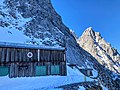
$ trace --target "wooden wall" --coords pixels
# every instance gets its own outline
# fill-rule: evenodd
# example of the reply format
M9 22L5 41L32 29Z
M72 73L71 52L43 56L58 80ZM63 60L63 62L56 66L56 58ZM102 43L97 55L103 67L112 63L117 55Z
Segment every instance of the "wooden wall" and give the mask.
M35 76L35 72L36 72L35 70L36 66L46 66L47 68L47 75L50 75L50 69L51 65L59 65L60 67L60 75L66 75L66 63L65 50L59 51L61 50L42 50L42 49L38 51L38 49L34 49L22 48L16 48L0 47L0 66L8 66L10 70L8 71L10 71L9 76L10 78L15 77L22 77ZM31 58L27 57L28 52L32 52L33 53L33 57ZM39 51L39 55L38 53Z
M38 59L37 54L37 50L31 49L24 49L10 48L0 48L0 63L2 64L3 62L3 64L15 62L30 62L37 61L37 57ZM28 52L32 52L34 54L32 58L28 58L27 55Z

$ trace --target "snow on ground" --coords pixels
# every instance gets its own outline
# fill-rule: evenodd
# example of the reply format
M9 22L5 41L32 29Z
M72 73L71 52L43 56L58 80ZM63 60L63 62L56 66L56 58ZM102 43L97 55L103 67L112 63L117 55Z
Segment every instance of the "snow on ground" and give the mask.
M23 34L23 32L18 30L12 29L12 31L7 31L10 29L0 27L0 42L5 42L18 43L22 43L26 42L29 38Z
M80 86L78 90L87 90L82 86Z
M93 73L93 77L97 77L98 75L98 70L97 72L94 68L92 72Z
M77 70L78 69L73 69L69 67L67 67L67 76L48 76L34 77L18 78L13 78L11 79L6 76L4 77L0 77L0 90L52 90L52 88L57 87L63 85L69 84L72 83L83 82L84 80L84 75ZM86 79L91 81L93 79L88 78ZM63 90L61 89L54 89L57 90Z
M5 0L0 0L0 5L2 5Z
M12 16L9 12L10 10L9 9L4 7L3 1L6 1L4 0L0 0L0 12L4 14L4 17L1 13L0 15L0 19L1 23L0 28L0 42L5 42L20 43L26 43L26 42L31 40L31 38L30 38L23 34L25 33L23 31L25 30L25 26L24 25L28 22L32 20L31 18L23 18L20 13L19 13L16 11L15 10L17 19L12 17ZM3 25L6 23L8 25Z
M101 85L103 89L104 90L109 90L107 88Z

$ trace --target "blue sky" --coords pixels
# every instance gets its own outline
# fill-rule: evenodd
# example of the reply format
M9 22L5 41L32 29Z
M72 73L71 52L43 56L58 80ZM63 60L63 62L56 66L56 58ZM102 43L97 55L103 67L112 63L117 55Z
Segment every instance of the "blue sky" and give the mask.
M62 18L63 21L66 26L75 31L78 36L80 36L86 28L91 26L96 31L100 32L101 34L107 42L111 43L113 47L117 48L120 53L120 0L51 0L53 5L53 6L58 13Z

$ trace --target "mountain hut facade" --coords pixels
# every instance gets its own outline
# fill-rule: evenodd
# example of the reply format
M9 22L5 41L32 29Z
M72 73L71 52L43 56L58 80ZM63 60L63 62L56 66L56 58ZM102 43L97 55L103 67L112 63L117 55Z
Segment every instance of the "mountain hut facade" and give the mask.
M66 71L66 59L65 48L61 48L47 47L35 45L20 44L8 43L0 43L0 76L5 76L7 75L11 78L20 77L30 77L41 76L54 75L58 75L65 76L67 74Z

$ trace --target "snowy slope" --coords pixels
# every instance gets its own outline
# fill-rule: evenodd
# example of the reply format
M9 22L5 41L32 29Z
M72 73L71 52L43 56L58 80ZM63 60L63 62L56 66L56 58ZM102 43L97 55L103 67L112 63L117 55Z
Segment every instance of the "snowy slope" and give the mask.
M19 30L12 29L10 33L10 29L0 27L0 35L1 33L0 38L0 42L5 42L18 43L24 43L28 40L30 39L28 37L24 35L22 31L17 31Z
M24 35L23 30L25 29L24 27L25 23L30 21L32 19L30 18L26 18L26 19L21 16L21 14L16 11L16 17L18 18L13 18L11 14L8 12L11 11L7 8L6 8L4 3L2 3L6 0L0 0L0 42L10 42L14 43L12 42L17 43L15 42L20 43L26 43L26 41L30 40L30 38Z
M67 76L47 76L35 77L19 78L15 78L11 79L6 76L7 77L0 77L0 90L43 90L41 89L49 90L55 87L57 87L63 85L69 84L71 83L84 82L84 75L77 70L78 69L73 69L69 67L67 67ZM92 79L87 77L87 81L93 81Z
M38 25L38 24L33 23L30 27L35 25L35 27L30 28L28 26L30 22L34 21L34 17L36 16L30 17L23 17L23 13L19 11L17 7L20 7L20 3L22 2L18 1L15 1L17 2L13 3L13 1L10 1L10 2L6 0L6 3L5 0L0 0L0 42L6 42L23 43L21 44L25 43L34 44L32 43L39 45L47 45L51 44L53 46L57 46L58 48L59 44L57 40L56 42L54 35L53 37L50 32L49 32L47 28L46 30L42 25L46 24L47 21L44 22ZM62 35L63 34L57 27L55 27L51 29L55 30L54 34L55 33ZM30 6L29 5L26 1L26 6ZM32 34L34 33L37 36L31 35L30 34ZM16 4L12 7L10 6L12 6L11 4ZM38 30L36 27L39 27L40 29ZM41 30L42 27L45 30ZM58 34L56 37L60 37ZM28 30L32 30L33 31L28 31ZM9 3L10 5L9 7ZM29 32L29 35L28 34ZM62 36L61 37L62 39Z

